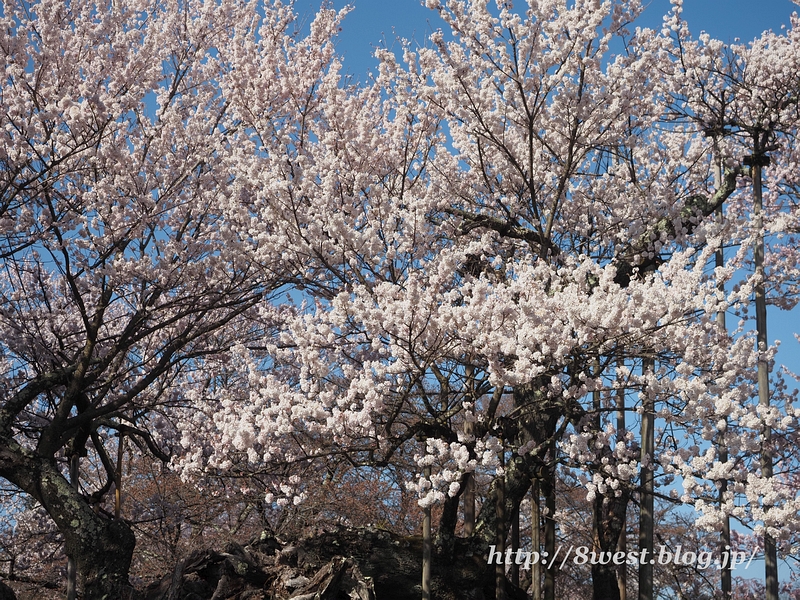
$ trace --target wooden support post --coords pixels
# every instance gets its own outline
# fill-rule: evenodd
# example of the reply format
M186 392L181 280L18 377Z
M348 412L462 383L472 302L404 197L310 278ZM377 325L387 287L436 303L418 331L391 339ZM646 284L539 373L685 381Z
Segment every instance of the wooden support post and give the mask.
M75 556L70 555L68 558L67 573L67 581L66 600L76 600L77 592L77 568ZM74 490L78 490L79 486L79 455L75 451L70 458L70 469L69 467L70 482Z
M121 510L121 501L122 475L123 463L124 441L124 434L120 432L119 437L117 460L115 476L115 518L120 520Z
M621 387L617 390L616 397L616 441L626 443L625 388ZM617 571L617 580L620 596L620 600L627 600L627 569L626 565L621 565ZM623 523L617 545L617 551L622 552L627 556L627 523ZM621 367L622 360L618 363ZM626 512L626 522L627 520L627 510Z
M541 532L540 483L537 475L533 480L531 486L531 552L538 553L534 556L541 556ZM532 589L532 600L542 600L542 586L541 560L534 560L531 565Z
M519 507L517 507L512 514L511 519L511 546L513 562L511 568L511 581L514 586L519 587L520 583L520 570L519 565L515 559L520 546Z
M430 504L424 508L423 527L423 554L422 577L422 600L431 600L431 568L432 554L431 509ZM427 480L430 480L431 474L431 466L424 466L424 475Z
M730 566L731 535L730 518L727 514L723 520L720 536L720 555L722 559L722 563L726 565L721 571L721 584L722 600L730 600L732 596L732 570ZM717 145L717 140L715 136L714 141L714 174L715 190L720 188L722 184L722 160ZM720 462L725 463L729 459L725 437L726 433L724 429L718 434L717 443ZM728 479L723 479L720 486L718 500L721 506L725 504L728 487ZM717 312L717 322L721 333L727 333L725 310ZM715 253L715 266L720 268L724 266L724 251L721 246ZM722 224L724 219L723 207L721 205L716 211L716 216L718 223ZM724 284L720 283L717 288L724 293Z
M556 523L555 519L556 503L556 447L555 440L551 440L549 452L549 465L545 472L546 476L542 486L545 499L546 514L544 520L545 553L547 557L555 557L556 547ZM544 600L556 600L555 589L556 564L551 560L547 560L548 567L545 572L544 591Z
M753 183L754 209L756 240L754 251L755 277L756 281L754 289L755 298L758 362L758 391L760 408L768 409L770 405L769 376L767 360L762 356L768 348L764 258L765 254L763 227L762 167L769 165L769 159L762 151L758 131L754 136L754 154L745 158L745 163L750 165ZM776 542L770 534L765 531L764 538L765 566L765 586L766 600L779 600L779 590ZM771 445L771 428L766 424L762 431L761 462L762 477L769 480L773 475L773 457Z
M505 450L502 436L501 438L500 465L504 473L496 478L496 515L497 519L495 544L496 550L500 552L501 560L495 566L495 600L506 600L505 584L506 580L505 571L505 544L506 532L505 528L506 524L505 505L505 476L504 472L505 466Z
M646 387L643 391L641 426L641 448L640 497L639 546L640 556L645 558L640 562L638 575L639 583L639 600L653 600L654 596L653 579L653 566L651 562L654 558L653 554L654 550L654 428L655 406L654 395ZM648 357L643 360L643 375L650 375L654 374L654 358Z

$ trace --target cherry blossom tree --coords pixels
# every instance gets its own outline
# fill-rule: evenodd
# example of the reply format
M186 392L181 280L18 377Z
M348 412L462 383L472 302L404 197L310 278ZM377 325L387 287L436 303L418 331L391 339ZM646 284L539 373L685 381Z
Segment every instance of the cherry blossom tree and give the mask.
M369 84L350 91L333 69L318 90L327 100L312 107L306 128L286 143L286 157L253 155L253 168L271 188L259 196L260 218L292 264L305 266L277 335L258 347L243 345L230 352L232 387L197 396L205 414L186 417L183 467L210 468L265 475L271 501L301 504L307 475L330 461L377 469L412 454L422 477L414 484L424 505L443 503L437 538L441 557L454 553L458 501L468 473L487 467L497 471L482 504L471 540L484 551L510 528L498 515L514 513L535 480L550 488L562 462L579 467L595 507L599 550L615 548L630 500L652 498L656 488L636 483L654 476L659 486L684 485L678 500L696 506L707 529L720 525L705 493L726 476L734 482L727 512L758 528L782 523L770 535L788 538L797 527L794 491L786 479L752 472L765 451L763 428L778 426L777 439L794 440L795 421L788 394L769 411L756 407L756 364L773 359L775 348L757 349L745 325L728 333L715 322L720 310L749 314L756 278L742 275L756 238L746 157L753 153L747 132L769 126L763 144L777 143L769 223L776 240L795 231L793 140L796 98L793 34L769 34L749 46L725 47L706 36L691 39L676 2L661 31L631 29L639 3L533 1L523 10L498 2L428 2L450 29L432 34L428 47L378 52L379 72ZM793 253L782 241L769 249L771 290L794 290ZM653 452L625 430L616 430L611 416L619 409L634 415L626 427L635 433L643 421L659 424ZM237 112L258 146L266 126L253 92ZM595 593L605 598L619 593L615 572L599 569L594 574ZM777 85L753 85L745 76L750 61ZM723 462L712 445L721 427L727 430L728 458ZM723 267L712 269L716 250L733 245ZM714 145L724 153L722 172L714 181ZM262 71L260 57L246 56L241 70ZM643 572L639 590L652 596L652 577ZM732 132L729 111L742 115ZM779 260L787 275L772 278ZM724 202L726 219L716 217Z
M269 312L258 306L289 278L280 254L254 225L248 206L256 196L248 175L236 167L241 156L256 150L242 141L240 123L227 110L245 80L260 81L259 95L272 109L260 115L270 123L270 144L283 144L283 132L304 127L296 108L314 97L314 76L326 68L338 17L330 11L322 12L305 38L295 31L293 11L281 5L226 1L30 2L5 2L0 20L0 49L4 71L0 115L0 254L4 260L0 282L0 359L2 366L0 417L0 476L28 495L49 515L62 537L66 554L75 560L85 598L124 598L130 591L127 578L135 539L129 524L102 511L100 501L119 482L115 457L123 438L163 460L169 459L169 411L188 402L184 390L206 382L204 358L248 340L264 339L271 327ZM235 71L238 55L255 52L265 61L260 73ZM67 476L67 465L73 457L86 457L73 487Z
M593 513L592 545L601 552L615 550L632 514L639 513L643 544L654 544L652 505L657 494L697 509L699 526L713 532L729 516L788 546L798 530L796 420L784 374L773 369L770 404L758 404L758 367L776 359L776 345L756 346L748 325L758 289L790 308L797 293L797 53L795 28L735 47L689 33L677 1L660 31L634 28L640 2L532 0L524 7L473 0L428 1L449 29L432 34L426 47L377 51L378 71L365 85L345 79L332 42L344 14L323 8L300 35L292 9L277 3L199 0L8 3L0 39L6 71L3 90L0 317L3 400L0 406L0 476L32 497L53 520L78 568L87 597L124 597L135 538L128 524L98 509L120 480L114 457L126 442L172 463L188 479L231 478L263 500L263 509L303 517L303 502L324 507L319 488L339 482L401 481L424 509L437 506L436 561L455 561L502 546L531 488L544 507L546 551L556 552L559 477L581 481ZM459 503L468 480L476 480L480 505L473 527L459 528ZM619 598L617 572L600 566L591 570L595 597ZM750 182L768 152L763 209L757 217ZM486 581L503 597L505 573L484 564ZM653 572L639 571L640 598L653 597ZM750 267L761 237L766 238L764 275ZM66 474L74 456L84 459L75 488ZM727 332L716 319L725 310L742 321ZM555 598L554 566L544 577L545 599Z
M768 346L766 312L767 301L786 309L795 306L796 253L793 237L797 217L792 150L797 130L797 40L794 28L782 36L768 31L750 45L727 46L704 35L697 41L691 40L686 23L680 19L680 5L676 8L671 24L671 42L664 47L674 57L685 82L673 105L676 114L705 128L706 135L716 140L718 159L744 164L744 172L752 182L752 192L732 198L724 234L728 245L738 248L738 254L728 264L751 271L744 288L753 295L759 357L757 385L761 425L750 429L757 435L757 452L744 451L730 462L725 449L720 452L719 464L746 466L736 479L747 479L749 491L744 506L734 509L733 495L726 488L717 518L727 518L733 513L748 512L747 522L763 532L766 568L766 596L778 598L777 544L785 546L795 525L787 526L784 510L795 512L796 489L789 474L798 468L791 453L780 448L797 434L793 408L794 394L789 392L780 371L768 375L775 349ZM726 447L739 432L729 430L724 422L719 428ZM709 518L714 509L704 511ZM692 481L698 472L693 468ZM770 513L779 519L773 522Z

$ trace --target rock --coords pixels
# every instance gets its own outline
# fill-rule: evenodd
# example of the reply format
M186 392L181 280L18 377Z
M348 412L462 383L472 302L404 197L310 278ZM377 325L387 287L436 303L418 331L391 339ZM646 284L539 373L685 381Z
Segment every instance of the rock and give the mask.
M163 579L159 584L148 587L144 597L148 600L184 600L191 595L199 600L219 600L251 598L258 598L251 592L262 589L270 581L270 577L245 549L235 544L229 544L222 553L211 550L199 551L180 561L172 575Z
M231 544L222 552L208 550L194 553L179 563L173 574L147 590L146 600L186 600L190 597L205 600L418 600L421 594L421 567L422 545L420 537L401 537L382 530L342 528L327 530L315 529L300 539L285 543L263 537L245 546ZM482 600L494 597L494 570L488 568L482 550L471 546L468 540L456 539L451 560L434 556L432 594L437 600ZM509 584L507 590L508 600L525 600L525 593Z

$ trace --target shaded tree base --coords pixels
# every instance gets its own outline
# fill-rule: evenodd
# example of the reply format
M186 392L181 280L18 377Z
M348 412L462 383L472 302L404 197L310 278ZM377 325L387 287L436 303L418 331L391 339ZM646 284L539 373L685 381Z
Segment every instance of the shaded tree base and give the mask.
M421 596L421 569L422 543L420 537L400 537L383 530L340 528L310 531L299 540L287 543L265 535L245 546L230 544L221 552L213 550L198 551L180 562L173 573L147 589L144 596L148 600L418 600ZM432 595L433 600L492 600L494 596L494 570L487 565L485 551L471 547L469 540L456 539L451 558L434 557ZM508 583L507 600L525 600L525 593Z
M2 581L0 581L0 600L17 600L15 593L12 588L11 588Z

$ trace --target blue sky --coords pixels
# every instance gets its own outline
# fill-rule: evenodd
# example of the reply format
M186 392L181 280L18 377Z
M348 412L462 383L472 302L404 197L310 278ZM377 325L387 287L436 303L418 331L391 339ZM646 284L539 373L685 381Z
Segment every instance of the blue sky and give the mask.
M435 11L425 8L421 0L333 0L333 4L337 9L349 4L355 8L345 19L337 48L344 57L345 70L360 79L377 63L371 55L375 48L384 44L391 47L397 36L413 40L422 45L430 33L442 25ZM736 37L747 42L768 29L779 30L782 24L788 25L791 13L800 8L789 0L761 0L757 3L752 0L684 0L684 15L695 35L703 31L726 42L732 42ZM652 0L647 6L639 22L641 26L658 27L664 14L671 9L669 0ZM321 4L306 0L299 0L295 6L300 14L312 14Z

